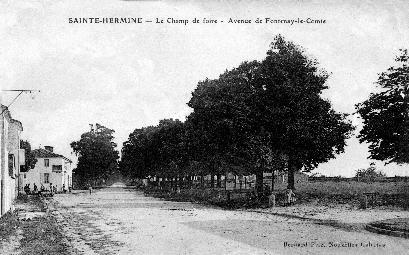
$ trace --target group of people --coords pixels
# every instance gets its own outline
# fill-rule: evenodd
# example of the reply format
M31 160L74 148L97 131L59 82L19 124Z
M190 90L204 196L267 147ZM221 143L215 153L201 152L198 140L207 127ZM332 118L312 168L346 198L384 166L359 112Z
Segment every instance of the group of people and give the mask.
M58 193L57 192L57 185L54 185L53 187L52 183L49 184L49 188L46 188L42 183L39 190L37 186L34 182L33 186L33 190L31 190L30 185L31 184L26 184L24 187L24 191L27 195L32 194L36 194L40 195L44 192ZM65 186L63 183L62 191L65 192L66 192Z

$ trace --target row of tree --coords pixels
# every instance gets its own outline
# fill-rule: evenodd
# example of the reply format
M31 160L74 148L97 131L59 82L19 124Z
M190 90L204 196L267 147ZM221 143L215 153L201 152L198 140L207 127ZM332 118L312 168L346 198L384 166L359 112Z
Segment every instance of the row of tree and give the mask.
M262 190L262 173L274 169L287 169L289 177L289 188L294 189L294 173L301 170L310 171L320 163L325 162L344 150L346 139L350 137L353 127L344 114L336 112L332 107L330 102L321 96L323 90L327 89L326 82L328 75L324 70L319 69L317 61L307 57L303 49L285 40L282 36L277 36L268 51L266 58L261 61L245 62L231 70L227 70L216 79L208 79L199 82L188 104L193 110L184 123L177 120L162 120L159 125L134 130L124 144L122 151L121 170L124 175L133 178L142 178L148 176L159 176L169 178L183 178L204 175L219 176L229 171L239 175L256 174L257 190Z
M325 162L343 152L347 141L354 129L346 114L337 112L333 109L330 102L322 97L322 93L327 87L328 74L318 67L318 62L307 56L302 48L286 40L281 36L276 36L265 58L261 61L244 62L231 70L227 70L216 79L206 79L198 83L188 104L194 111L183 121L168 119L161 120L158 125L135 129L123 145L121 162L113 139L113 130L97 124L95 129L83 134L80 140L70 144L79 157L76 172L78 179L88 183L92 180L105 179L119 168L122 175L127 178L132 179L151 177L160 177L167 180L174 186L184 180L191 180L193 176L211 175L212 179L216 176L217 180L216 185L220 185L220 176L230 172L240 175L256 174L257 190L262 191L262 175L264 171L281 170L288 171L288 187L294 189L294 173L298 171L311 171L319 164ZM397 61L400 65L381 74L377 83L381 92L371 94L369 99L355 106L363 120L364 127L358 136L361 142L368 142L372 159L401 163L409 163L409 117L409 89L408 52L403 50Z

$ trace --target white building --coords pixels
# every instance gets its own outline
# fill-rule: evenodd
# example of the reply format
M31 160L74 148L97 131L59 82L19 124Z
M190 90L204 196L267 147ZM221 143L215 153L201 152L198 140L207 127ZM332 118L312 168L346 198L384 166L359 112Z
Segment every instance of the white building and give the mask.
M35 149L32 152L37 160L35 167L24 173L22 173L22 188L27 184L31 185L29 186L32 191L35 183L39 190L42 184L48 191L51 183L52 186L56 186L58 192L62 192L64 187L67 191L72 185L72 161L64 156L57 154L53 152L53 147L49 146L45 146L44 148Z
M0 193L0 216L13 208L13 200L17 197L20 184L18 180L20 169L20 165L24 165L24 151L20 149L20 135L23 129L22 124L18 121L13 119L10 114L8 108L0 104L0 113L1 111L0 120L0 180L1 184Z

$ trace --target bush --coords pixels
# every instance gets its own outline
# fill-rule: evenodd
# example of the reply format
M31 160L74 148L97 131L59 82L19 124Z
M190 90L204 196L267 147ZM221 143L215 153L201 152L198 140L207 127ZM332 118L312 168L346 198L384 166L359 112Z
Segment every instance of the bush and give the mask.
M387 175L380 170L377 170L374 163L372 163L369 165L371 166L366 169L358 169L356 172L355 177L356 177L358 181L371 182L375 181L377 179L382 178L386 176Z

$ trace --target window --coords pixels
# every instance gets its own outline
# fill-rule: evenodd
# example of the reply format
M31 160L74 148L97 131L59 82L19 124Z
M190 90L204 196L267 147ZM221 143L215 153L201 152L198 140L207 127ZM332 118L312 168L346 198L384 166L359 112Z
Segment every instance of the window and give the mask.
M9 154L8 157L8 165L9 175L10 177L14 177L15 160L14 156L13 154Z
M44 183L47 184L49 183L49 173L44 173Z
M49 167L49 159L44 159L44 165L45 167Z
M59 174L62 170L62 165L52 165L52 171L54 172L58 172Z

